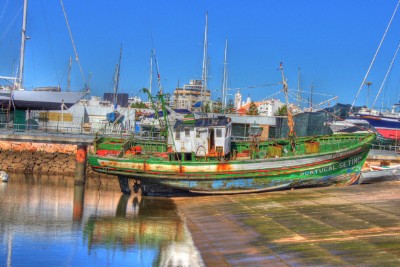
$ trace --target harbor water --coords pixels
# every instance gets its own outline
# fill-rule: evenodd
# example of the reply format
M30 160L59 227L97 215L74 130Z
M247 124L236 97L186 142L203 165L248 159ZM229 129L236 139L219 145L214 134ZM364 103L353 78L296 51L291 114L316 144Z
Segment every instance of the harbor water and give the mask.
M259 193L215 196L176 196L171 198L142 196L138 195L122 196L117 179L89 179L85 186L74 186L74 177L40 176L28 176L11 174L8 183L0 183L0 266L210 266L400 266L400 181L396 175L383 179L376 176L365 176L362 184L343 187L319 187Z
M19 174L10 174L9 183L0 183L0 266L201 266L201 260L194 246L189 233L172 200L165 198L140 197L140 195L124 196L120 192L116 179L106 180L91 179L85 187L74 185L74 177L40 176L27 176Z

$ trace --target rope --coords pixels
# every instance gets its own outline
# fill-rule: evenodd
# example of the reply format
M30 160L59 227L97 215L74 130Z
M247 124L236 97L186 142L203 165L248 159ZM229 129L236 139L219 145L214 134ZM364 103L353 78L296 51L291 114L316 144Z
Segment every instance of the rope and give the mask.
M396 57L400 48L400 44L399 44L396 50L392 60L388 69L386 73L383 81L380 88L379 89L378 94L377 94L375 99L373 103L371 108L373 108L374 107L379 95L380 95L382 89L391 70Z
M71 30L69 24L66 12L64 7L63 2L62 0L60 0L60 1L64 15L66 22L66 23L70 37L73 47L75 55L75 58L78 63L79 68L82 76L82 78L85 84L85 87L87 87L86 79L85 78L82 67L80 63L78 55L75 44L73 38Z
M0 37L0 45L1 47L1 43L9 31L11 27L14 23L17 18L22 11L22 6L18 11L16 15L13 17L11 21L8 25L6 29Z
M379 52L383 42L390 27L394 17L400 4L400 0L399 0L394 11L387 27L381 40L373 58L365 75L357 93L355 99L354 99L349 111L349 113L351 112L359 95L362 88L365 83L371 69Z
M0 25L2 21L4 16L5 12L6 11L8 6L9 0L7 0L4 4L4 6L2 10L1 9L0 18Z

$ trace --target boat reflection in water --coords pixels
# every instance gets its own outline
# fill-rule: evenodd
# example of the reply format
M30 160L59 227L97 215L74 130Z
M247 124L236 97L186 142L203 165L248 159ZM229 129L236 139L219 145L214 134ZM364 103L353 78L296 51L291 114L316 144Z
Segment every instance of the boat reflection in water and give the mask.
M90 179L85 186L74 186L74 177L27 176L11 174L10 182L0 190L0 266L46 266L50 265L71 266L77 265L94 266L120 265L125 266L203 266L202 262L183 221L179 216L172 200L165 198L154 198L135 196L121 196L118 183L114 179L104 180Z

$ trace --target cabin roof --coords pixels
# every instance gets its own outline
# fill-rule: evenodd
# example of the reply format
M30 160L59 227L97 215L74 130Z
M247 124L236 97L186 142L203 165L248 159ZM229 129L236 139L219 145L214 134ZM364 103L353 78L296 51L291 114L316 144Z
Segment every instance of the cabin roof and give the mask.
M202 118L196 119L191 122L185 122L181 120L179 120L175 123L174 128L175 129L180 129L185 127L194 128L204 128L208 127L212 128L216 127L220 128L221 127L226 127L230 122L230 118L223 116L219 116L216 118Z

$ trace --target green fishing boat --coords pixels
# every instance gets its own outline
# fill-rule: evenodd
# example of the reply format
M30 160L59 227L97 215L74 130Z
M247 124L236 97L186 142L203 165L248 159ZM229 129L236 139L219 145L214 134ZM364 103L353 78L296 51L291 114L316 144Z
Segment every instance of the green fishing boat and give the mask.
M290 108L288 108L289 137L285 139L262 140L259 134L251 135L247 140L237 140L232 135L232 123L229 117L221 116L202 118L191 118L187 116L171 124L164 111L160 117L156 116L158 132L144 135L134 135L127 139L117 139L99 135L94 144L94 149L88 154L89 163L94 171L118 176L122 192L130 195L128 179L135 179L138 185L143 180L169 187L204 194L220 194L254 192L310 186L325 186L335 184L353 184L357 182L363 165L372 144L377 136L373 133L324 135L320 136L296 137ZM157 97L162 110L167 111L161 94ZM287 92L287 85L282 71L283 90Z

